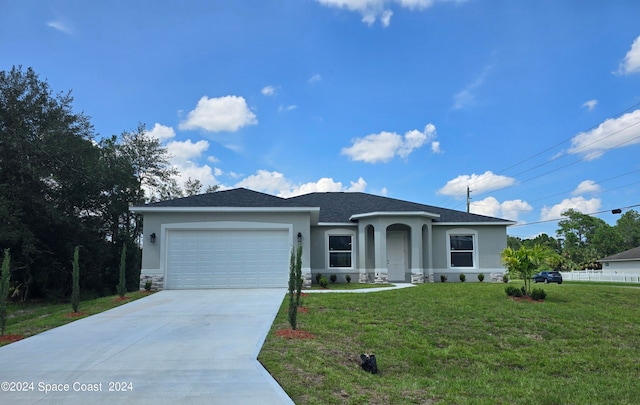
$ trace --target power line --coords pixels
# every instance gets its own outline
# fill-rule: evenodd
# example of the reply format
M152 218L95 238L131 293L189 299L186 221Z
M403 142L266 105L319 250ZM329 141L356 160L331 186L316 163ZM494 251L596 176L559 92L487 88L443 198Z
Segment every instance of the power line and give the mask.
M533 222L512 225L511 227L518 227L531 225L544 223L555 222L566 219L566 217L562 217L560 218L552 219ZM614 210L608 209L610 210L604 210L585 214L583 215L588 215L590 216L598 214L600 214L608 212L612 212ZM640 206L640 204L636 204L634 205L626 206L619 209L624 210Z

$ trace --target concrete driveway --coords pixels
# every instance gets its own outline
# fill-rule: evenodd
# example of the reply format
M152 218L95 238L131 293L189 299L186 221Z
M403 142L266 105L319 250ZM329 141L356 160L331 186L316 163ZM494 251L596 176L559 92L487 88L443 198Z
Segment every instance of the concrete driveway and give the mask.
M256 359L269 329L286 293L286 289L234 289L230 290L185 290L163 291L100 314L89 317L0 348L0 403L23 404L110 404L125 403L148 404L294 404ZM6 391L11 388L24 390L20 392Z

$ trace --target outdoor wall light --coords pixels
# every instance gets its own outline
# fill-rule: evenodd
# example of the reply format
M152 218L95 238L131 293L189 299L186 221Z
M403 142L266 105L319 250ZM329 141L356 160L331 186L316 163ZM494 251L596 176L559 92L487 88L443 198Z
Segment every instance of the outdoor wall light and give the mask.
M155 233L151 233L150 236L150 241L153 245L155 243L156 239L156 235Z
M302 236L301 232L298 232L297 237L298 244L300 244L302 241Z

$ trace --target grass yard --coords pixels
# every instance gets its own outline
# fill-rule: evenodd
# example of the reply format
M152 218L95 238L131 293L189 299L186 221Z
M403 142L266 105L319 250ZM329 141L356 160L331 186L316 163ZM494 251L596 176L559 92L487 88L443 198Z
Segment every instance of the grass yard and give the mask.
M302 299L309 312L298 314L298 328L316 335L314 339L285 339L275 335L276 330L288 328L286 298L258 358L297 404L637 404L640 397L640 319L637 306L640 301L640 288L623 288L590 284L536 285L548 293L544 303L511 301L504 292L505 283L434 283L412 288L364 294L310 294ZM359 356L362 352L376 354L380 374L365 373L360 367ZM522 281L510 283L520 287Z
M81 301L79 308L80 313L70 317L72 310L70 303L52 304L44 302L10 303L8 307L8 313L7 328L4 335L20 335L24 337L28 337L65 324L81 318L99 313L149 295L150 294L142 291L131 292L126 294L126 300L120 300L118 295L104 297L91 300ZM0 346L12 343L0 340Z

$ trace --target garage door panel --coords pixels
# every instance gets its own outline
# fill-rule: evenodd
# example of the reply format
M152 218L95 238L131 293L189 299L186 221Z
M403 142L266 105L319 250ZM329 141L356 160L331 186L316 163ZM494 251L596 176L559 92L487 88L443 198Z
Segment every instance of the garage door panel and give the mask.
M169 230L168 235L166 262L167 272L166 289L216 288L286 287L288 283L288 273L290 246L288 229L277 230Z

